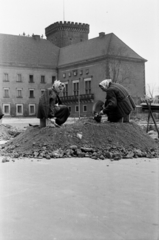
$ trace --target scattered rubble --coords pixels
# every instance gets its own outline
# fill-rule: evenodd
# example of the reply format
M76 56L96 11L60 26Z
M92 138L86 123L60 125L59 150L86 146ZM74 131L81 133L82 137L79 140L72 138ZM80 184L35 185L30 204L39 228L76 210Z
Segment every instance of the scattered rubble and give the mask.
M152 130L148 132L149 136L155 140L159 139L158 138L158 133L156 131Z
M0 140L10 140L10 139L15 137L19 135L20 133L24 131L25 130L19 130L18 128L14 127L10 126L12 125L4 124L0 124Z
M2 160L2 163L10 162L10 159L8 157L4 157Z
M29 126L26 130L19 133L5 144L0 146L0 152L2 156L9 156L12 158L18 158L23 157L40 159L44 158L48 159L55 158L82 157L88 157L96 160L99 159L103 160L105 159L109 159L113 161L117 161L123 158L127 159L140 157L155 158L159 156L159 143L156 138L156 141L143 131L141 127L134 123L107 123L109 122L96 123L91 117L86 119L82 119L72 124L64 125L59 128L53 128L50 126L43 128Z

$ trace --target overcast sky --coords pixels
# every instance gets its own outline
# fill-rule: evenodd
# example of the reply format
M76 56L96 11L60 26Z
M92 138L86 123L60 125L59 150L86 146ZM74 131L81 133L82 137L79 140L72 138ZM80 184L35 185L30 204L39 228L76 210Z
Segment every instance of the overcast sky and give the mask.
M51 24L58 21L68 21L86 23L90 25L90 30L89 39L98 36L99 32L111 33L112 32L116 35L137 53L149 61L145 64L146 68L146 85L148 85L154 90L159 92L159 0L0 0L0 33L16 35L23 34L24 31L26 35L38 34L45 36L45 28Z

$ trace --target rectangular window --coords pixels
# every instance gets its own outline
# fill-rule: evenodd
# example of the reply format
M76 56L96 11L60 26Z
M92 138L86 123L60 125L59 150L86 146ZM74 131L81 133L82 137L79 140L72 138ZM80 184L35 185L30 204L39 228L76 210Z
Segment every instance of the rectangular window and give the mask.
M56 76L52 76L52 85L56 79Z
M23 115L23 104L16 104L16 115Z
M4 88L4 98L9 98L9 88Z
M29 104L29 115L34 115L35 113L35 104Z
M18 105L20 106L17 106L17 113L21 114L22 112L22 106Z
M77 80L78 81L73 81L73 94L78 96L79 92L79 81Z
M8 73L4 73L4 76L3 81L8 82L9 81L9 77Z
M3 104L3 114L6 115L10 115L10 104Z
M85 85L85 94L90 94L91 92L91 78L87 78L89 79L84 79Z
M43 74L41 77L41 83L45 83L45 76Z
M65 87L63 91L63 96L68 96L68 83L64 83L65 85Z
M75 107L75 112L78 112L79 110L79 106L77 104Z
M17 89L17 96L18 98L22 98L22 89Z
M17 74L17 82L22 82L22 75L21 74Z
M87 112L87 106L85 104L83 107L83 112Z
M29 92L29 98L34 98L34 89L30 89Z
M69 112L71 112L71 107L69 105L68 110L69 108Z
M34 80L33 75L29 75L29 83L34 83Z

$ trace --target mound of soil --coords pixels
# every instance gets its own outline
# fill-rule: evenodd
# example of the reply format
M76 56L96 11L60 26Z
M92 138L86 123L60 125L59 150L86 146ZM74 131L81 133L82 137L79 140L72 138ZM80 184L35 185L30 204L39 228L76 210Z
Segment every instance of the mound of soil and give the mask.
M16 127L12 127L12 126L7 124L3 125L5 124L0 124L0 140L8 140L15 137L21 133L23 131L18 130Z
M97 123L92 119L83 119L71 124L65 125L59 128L54 128L50 126L44 128L34 127L29 127L23 132L3 146L1 146L1 155L10 155L14 157L19 157L21 156L41 158L45 157L49 159L55 157L69 157L73 156L80 157L91 157L96 159L100 158L103 159L108 158L119 159L123 158L144 157L156 157L158 153L158 148L157 143L142 130L141 127L134 123L108 123L110 122Z

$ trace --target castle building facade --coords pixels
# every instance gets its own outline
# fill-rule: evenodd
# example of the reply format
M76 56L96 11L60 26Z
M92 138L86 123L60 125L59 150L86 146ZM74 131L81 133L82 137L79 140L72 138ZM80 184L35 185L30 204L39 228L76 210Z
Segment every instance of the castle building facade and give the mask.
M98 87L100 81L106 78L110 78L114 81L122 84L128 88L136 103L138 103L139 99L145 95L145 64L146 60L140 56L129 47L113 33L105 34L104 32L100 33L98 37L92 39L88 39L89 29L89 25L85 24L69 22L56 22L45 29L46 39L40 38L39 34L31 37L10 35L6 34L0 34L0 104L5 116L14 116L27 117L36 116L37 109L40 96L44 92L46 88L51 86L55 79L58 79L65 83L65 89L61 97L63 103L69 106L71 112L71 116L88 116L92 114L92 106L95 100L105 100L105 95Z

